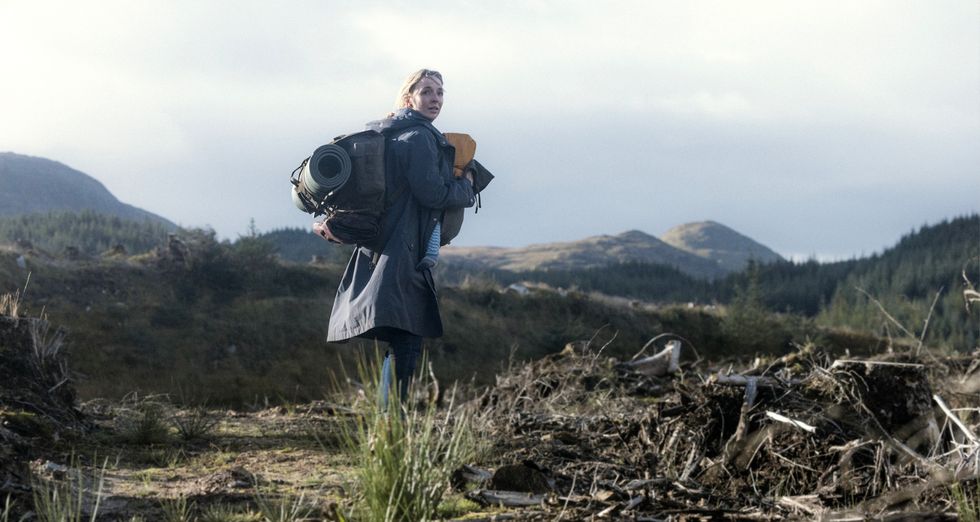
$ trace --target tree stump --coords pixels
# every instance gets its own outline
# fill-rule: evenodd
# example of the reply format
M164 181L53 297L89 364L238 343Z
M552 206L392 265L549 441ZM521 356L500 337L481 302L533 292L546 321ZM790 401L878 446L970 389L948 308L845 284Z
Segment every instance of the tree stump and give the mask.
M932 405L932 393L925 366L919 364L871 361L839 360L834 362L830 369L836 378L851 384L851 388L885 431L913 447L936 440L939 436Z

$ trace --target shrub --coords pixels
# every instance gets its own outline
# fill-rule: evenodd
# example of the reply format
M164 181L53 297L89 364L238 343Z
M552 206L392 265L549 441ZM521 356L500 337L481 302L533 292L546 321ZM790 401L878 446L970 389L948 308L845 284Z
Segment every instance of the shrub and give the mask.
M168 405L158 396L148 396L141 398L134 394L129 400L133 403L131 408L122 409L117 418L117 423L120 437L123 441L134 444L143 444L150 445L168 442L170 438L170 425L168 421Z

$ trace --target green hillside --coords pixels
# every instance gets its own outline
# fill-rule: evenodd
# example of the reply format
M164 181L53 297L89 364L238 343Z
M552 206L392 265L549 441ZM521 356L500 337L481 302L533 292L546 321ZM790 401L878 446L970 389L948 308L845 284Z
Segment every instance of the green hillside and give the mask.
M144 253L163 242L175 229L157 221L135 221L98 213L90 210L78 212L54 212L0 217L0 243L29 243L33 248L53 254L61 254L70 248L77 249L78 253L87 256L97 255L117 246L122 246L127 253Z
M135 390L181 394L226 404L318 398L329 388L329 372L350 361L358 350L374 349L369 341L338 345L324 343L328 315L343 266L338 263L298 264L278 261L271 244L258 237L245 237L233 243L217 241L212 232L183 232L179 240L138 256L105 258L98 261L71 262L20 252L14 248L0 249L0 292L16 292L31 276L23 302L28 312L44 312L53 323L67 328L73 368L79 372L77 387L83 397L120 396ZM766 323L769 345L745 344L728 334L722 316L700 309L674 307L652 310L603 303L574 292L566 295L544 290L521 296L486 284L441 289L439 297L446 329L444 338L425 341L439 378L460 379L487 385L512 356L517 362L560 351L567 342L592 338L599 331L596 342L603 343L615 336L605 353L628 358L654 335L671 331L689 338L701 353L727 357L760 349L771 352L785 351L788 342L821 335L798 321L775 319ZM872 340L854 339L849 347L858 350Z
M907 235L893 248L856 264L854 268L838 286L819 316L821 323L839 325L883 334L900 335L899 329L881 313L880 308L887 310L902 326L918 335L928 319L927 342L942 342L961 349L970 350L980 345L980 314L967 312L962 292L967 287L963 275L974 285L980 284L980 216L974 215L923 227L918 231ZM881 307L870 299L869 295L879 302Z
M627 359L652 337L669 331L691 340L701 357L717 360L742 355L783 353L794 343L814 342L828 349L855 353L883 350L888 337L907 339L856 286L875 297L902 325L918 336L936 290L945 287L930 319L927 345L946 350L972 350L977 346L978 314L963 309L961 274L964 264L973 283L980 280L976 257L980 217L970 216L920 228L880 255L838 263L782 263L752 266L747 271L713 282L694 279L668 267L635 263L586 270L513 273L502 271L473 272L445 263L437 276L446 336L426 341L436 373L441 379L463 379L486 385L509 359L526 360L560 351L567 342L597 337L598 344L614 339L603 352ZM328 374L351 361L358 350L373 349L371 343L325 344L328 313L348 253L326 244L328 255L318 263L283 261L281 248L270 237L290 238L289 230L219 242L211 231L181 231L176 240L165 239L142 254L103 256L76 261L13 245L0 247L0 293L20 291L29 280L23 303L28 312L44 312L53 323L67 328L73 368L79 372L77 386L83 397L120 396L135 390L179 394L226 404L318 398L329 388ZM547 284L526 294L503 290L511 282L536 280ZM590 297L590 292L631 297L623 300ZM297 243L312 235L295 235Z

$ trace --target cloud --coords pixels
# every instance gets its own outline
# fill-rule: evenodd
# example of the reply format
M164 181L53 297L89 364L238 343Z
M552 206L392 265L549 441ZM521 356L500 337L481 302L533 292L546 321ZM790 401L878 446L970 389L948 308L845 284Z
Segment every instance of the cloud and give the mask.
M959 195L979 193L980 102L979 5L970 1L929 4L884 2L699 1L668 4L636 1L584 2L382 2L300 1L278 6L264 2L102 2L94 4L42 0L0 3L0 50L10 81L0 82L0 149L51 157L96 176L122 199L189 225L213 225L224 237L236 237L253 216L261 229L309 222L289 204L287 173L317 145L387 112L402 79L417 67L439 68L447 78L447 104L436 125L446 131L468 131L478 139L479 153L499 176L487 194L487 206L467 224L461 243L523 244L638 228L657 232L687 220L715 219L786 252L810 252L810 246L793 244L800 228L823 242L812 247L818 252L839 253L833 234L847 235L862 196L870 213L919 222L946 216L939 205L920 205L915 216L878 196L889 193L909 205L913 193L946 194L952 208L971 208ZM875 234L855 241L881 242ZM778 229L791 224L796 235Z

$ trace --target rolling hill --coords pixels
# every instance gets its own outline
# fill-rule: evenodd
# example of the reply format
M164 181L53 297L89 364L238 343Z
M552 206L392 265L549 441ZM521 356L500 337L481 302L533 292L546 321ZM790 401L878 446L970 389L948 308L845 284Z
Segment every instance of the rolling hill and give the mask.
M786 260L767 247L724 225L713 221L705 221L679 225L666 232L660 239L672 246L703 258L714 260L727 272L734 272L743 269L751 259L765 264Z
M78 212L89 210L98 213L138 222L150 221L161 224L170 229L177 229L174 223L160 216L120 201L106 189L104 185L90 176L56 161L3 151L0 155L0 217L53 212Z
M447 247L441 252L450 262L456 264L514 271L547 270L569 270L597 268L612 264L633 263L659 264L674 267L690 276L712 279L743 269L750 258L768 262L782 259L778 255L753 240L717 223L711 223L711 226L685 225L671 229L676 232L669 237L676 245L635 229L616 235L602 235L569 242L536 244L518 248L483 247ZM694 233L682 234L677 231L691 231L700 230L708 233L700 238Z

